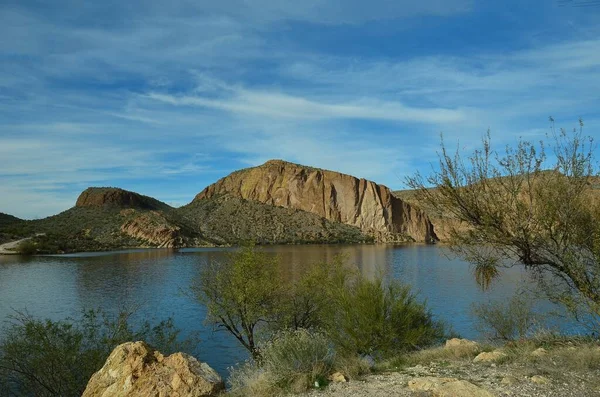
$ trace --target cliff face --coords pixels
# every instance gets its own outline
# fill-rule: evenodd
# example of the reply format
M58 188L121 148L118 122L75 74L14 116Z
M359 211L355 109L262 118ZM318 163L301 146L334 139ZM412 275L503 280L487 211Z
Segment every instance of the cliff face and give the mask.
M182 235L180 227L171 223L160 213L156 211L149 211L133 218L125 222L121 227L121 231L127 235L136 239L147 242L150 246L154 246L158 248L175 248L184 246L184 239Z
M394 196L388 188L367 180L336 172L312 168L277 160L272 160L258 167L237 171L209 186L196 196L195 201L211 198L216 195L227 194L272 205L312 212L329 220L339 222L358 227L364 232L372 236L378 241L387 242L412 240L431 242L437 239L430 221L422 211Z

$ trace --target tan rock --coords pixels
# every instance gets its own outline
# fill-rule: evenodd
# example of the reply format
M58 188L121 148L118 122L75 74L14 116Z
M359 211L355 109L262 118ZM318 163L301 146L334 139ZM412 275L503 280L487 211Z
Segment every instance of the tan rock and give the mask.
M457 381L459 379L453 378L449 378L427 377L422 377L418 378L415 378L408 381L408 388L412 391L432 391L439 388L441 386L446 383Z
M496 350L497 351L487 352L483 352L476 356L473 360L473 362L492 362L497 361L507 356L506 355L506 354L500 351Z
M444 349L453 351L458 355L473 354L479 350L479 345L477 342L465 339L453 338L448 340L447 340L445 344Z
M432 396L435 397L494 397L494 395L488 391L469 382L462 380L457 381L449 382L442 385L439 388L432 391Z
M261 166L235 172L204 189L193 201L200 200L222 194L229 194L233 196L277 206L292 208L314 213L329 220L343 223L359 227L363 232L372 235L376 240L389 242L412 240L429 242L437 239L430 221L423 211L394 196L388 188L367 180L336 172L307 167L279 160L271 160Z
M518 383L518 379L515 377L510 375L503 378L502 379L500 383L504 385L511 385L517 383Z
M335 383L344 383L348 381L348 380L344 374L340 372L334 372L329 378L329 380Z
M547 350L541 347L532 352L529 354L533 357L543 357L547 355L548 354Z
M413 379L408 382L408 387L411 391L418 392L428 392L435 397L493 397L494 395L486 390L479 387L469 382L452 378L422 377Z
M102 368L92 376L82 397L122 397L145 396L178 397L191 397L214 396L224 390L224 384L220 376L209 366L184 353L176 353L166 357L143 342L128 342L115 348Z
M550 383L550 380L548 378L538 375L536 375L530 378L531 382L538 384L546 384Z

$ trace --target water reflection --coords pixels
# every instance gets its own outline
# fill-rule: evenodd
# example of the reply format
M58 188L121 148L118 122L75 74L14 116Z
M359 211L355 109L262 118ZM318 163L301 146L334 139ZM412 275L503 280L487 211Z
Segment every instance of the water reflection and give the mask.
M184 334L200 329L203 340L198 355L225 376L227 367L247 356L233 338L223 333L214 333L203 324L205 310L187 293L191 282L206 263L223 261L231 248L206 248L178 250L139 250L104 253L26 258L0 256L0 320L5 319L14 310L27 310L36 316L58 319L77 315L82 308L100 307L113 312L124 307L140 306L139 319L162 319L173 315L176 326L184 330ZM475 282L468 264L456 259L448 258L445 247L418 245L397 246L387 245L315 245L309 246L273 246L264 248L267 252L280 257L284 271L294 278L310 264L333 261L337 255L346 255L348 263L356 264L364 275L372 278L382 275L398 278L412 285L427 302L433 313L453 326L461 335L471 338L477 337L470 315L471 305L476 302L507 299L521 286L533 284L520 267L507 270L488 292L481 291Z

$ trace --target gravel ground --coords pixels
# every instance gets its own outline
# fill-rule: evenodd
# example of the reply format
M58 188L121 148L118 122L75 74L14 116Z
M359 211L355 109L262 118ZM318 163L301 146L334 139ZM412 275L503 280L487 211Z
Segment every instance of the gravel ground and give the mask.
M558 367L553 370L545 365L537 365L533 363L490 364L474 363L469 361L459 362L431 364L427 366L419 365L402 369L398 372L370 375L361 380L333 384L323 390L317 390L310 392L306 396L323 397L327 396L362 397L421 396L428 396L429 392L413 392L407 386L409 380L421 377L449 377L470 382L488 391L497 396L514 396L531 397L536 396L571 397L600 396L600 371L565 371ZM535 383L536 376L541 376L549 381L546 385Z

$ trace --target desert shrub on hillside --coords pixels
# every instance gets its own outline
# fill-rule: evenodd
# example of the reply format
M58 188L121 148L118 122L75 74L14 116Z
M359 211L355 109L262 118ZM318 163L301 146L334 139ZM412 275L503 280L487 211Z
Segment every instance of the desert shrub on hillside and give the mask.
M31 240L27 240L20 243L17 248L17 251L19 254L28 256L31 255L35 255L37 252L37 248L36 244L32 241Z

